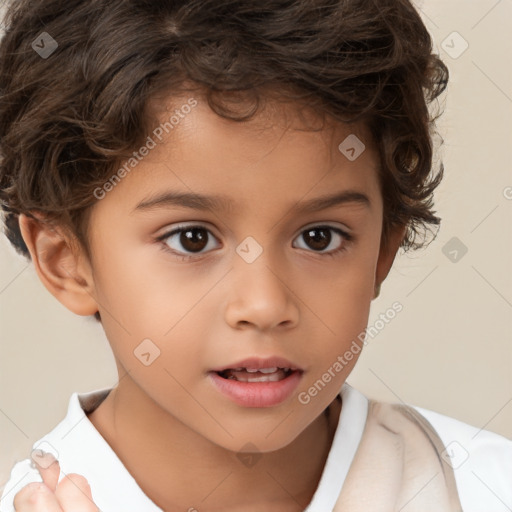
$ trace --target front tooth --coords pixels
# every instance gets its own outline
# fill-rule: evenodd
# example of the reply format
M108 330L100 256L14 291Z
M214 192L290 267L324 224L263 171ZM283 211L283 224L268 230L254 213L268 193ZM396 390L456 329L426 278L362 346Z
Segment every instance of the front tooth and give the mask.
M258 369L246 368L246 371L249 373L255 373L259 371Z
M259 369L260 372L266 374L274 373L279 369L276 367L272 367L274 368L263 368Z
M269 375L263 376L264 375L256 376L248 376L247 378L247 382L251 383L252 382L276 382L280 380L280 375L276 373L276 374Z

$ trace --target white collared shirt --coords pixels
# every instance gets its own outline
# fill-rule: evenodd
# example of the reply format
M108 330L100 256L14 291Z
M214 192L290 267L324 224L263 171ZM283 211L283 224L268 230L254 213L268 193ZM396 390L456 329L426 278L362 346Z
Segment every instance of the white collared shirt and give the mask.
M59 461L61 469L59 480L69 473L77 473L84 476L90 484L94 501L102 512L163 512L141 489L109 445L86 416L85 412L96 408L111 390L106 388L80 394L75 392L71 396L66 417L50 432L33 445L33 449L39 448L52 453ZM464 512L512 512L512 441L493 433L473 427L454 419L420 408L414 408L433 426L446 448L446 457L450 458L454 471L459 496ZM337 500L359 445L366 422L369 399L346 383L341 388L342 404L338 425L327 460L317 489L305 512L330 512ZM13 500L16 493L31 482L43 482L38 471L28 458L15 464L11 472L10 479L4 486L0 503L0 512L14 512Z

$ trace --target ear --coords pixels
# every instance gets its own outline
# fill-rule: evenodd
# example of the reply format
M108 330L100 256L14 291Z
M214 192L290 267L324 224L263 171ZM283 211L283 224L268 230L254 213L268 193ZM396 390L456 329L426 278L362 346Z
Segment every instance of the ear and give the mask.
M387 276L393 263L406 231L406 226L397 226L390 231L386 240L381 238L380 250L376 267L375 284L375 299L379 294L381 285Z
M82 249L67 236L62 228L50 226L42 217L32 218L22 214L19 218L20 231L29 251L37 273L42 283L63 305L76 314L86 316L93 315L99 310L93 296L94 291L91 266Z

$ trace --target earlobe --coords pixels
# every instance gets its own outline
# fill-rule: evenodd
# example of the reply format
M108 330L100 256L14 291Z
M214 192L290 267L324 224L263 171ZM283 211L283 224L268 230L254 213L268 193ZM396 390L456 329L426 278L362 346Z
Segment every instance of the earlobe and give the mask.
M35 219L22 214L19 218L20 230L31 256L36 271L42 283L63 305L76 314L86 316L92 315L99 310L93 296L94 290L91 268L85 256L73 245L62 229L50 226L43 218Z
M389 272L405 235L406 230L406 226L400 226L392 229L386 241L382 241L381 244L376 270L375 281L375 290L374 299L379 296L382 283L385 279Z

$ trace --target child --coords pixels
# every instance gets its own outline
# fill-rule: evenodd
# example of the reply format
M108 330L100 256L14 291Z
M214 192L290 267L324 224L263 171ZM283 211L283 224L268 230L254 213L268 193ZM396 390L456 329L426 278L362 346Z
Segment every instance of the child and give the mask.
M76 315L94 315L104 329L115 357L120 379L116 387L72 395L66 418L34 445L31 455L15 465L1 497L0 511L205 512L451 511L500 512L512 508L512 443L502 437L420 408L372 401L345 383L361 352L371 304L391 267L397 250L421 247L423 231L439 223L431 201L443 170L433 170L430 105L447 86L447 68L433 53L429 34L408 0L262 0L254 3L237 0L15 0L10 8L0 49L0 179L7 237L22 254L30 257L44 286Z

